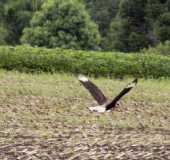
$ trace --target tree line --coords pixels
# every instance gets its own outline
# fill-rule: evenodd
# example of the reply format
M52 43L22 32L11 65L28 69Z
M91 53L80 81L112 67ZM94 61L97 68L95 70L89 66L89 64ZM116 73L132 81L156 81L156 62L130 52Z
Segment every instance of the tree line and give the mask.
M170 0L91 0L23 0L0 0L0 44L3 45L7 44L8 45L29 44L33 46L43 46L49 48L53 48L57 47L66 48L92 50L114 50L126 52L137 51L150 46L154 46L160 43L170 40Z

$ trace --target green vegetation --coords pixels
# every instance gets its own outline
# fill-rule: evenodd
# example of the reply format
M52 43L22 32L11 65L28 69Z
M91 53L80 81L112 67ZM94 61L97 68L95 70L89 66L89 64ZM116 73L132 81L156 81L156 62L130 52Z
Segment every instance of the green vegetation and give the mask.
M89 10L91 16L94 21L98 24L100 33L101 33L101 36L104 37L107 35L110 23L112 20L114 16L115 18L118 8L118 6L119 0L104 0L106 1L100 0L84 0L86 5L87 10Z
M146 31L145 16L145 12L143 8L145 8L146 2L145 0L133 0L135 1L129 0L124 0L120 2L118 16L116 19L115 18L111 24L110 32L108 33L109 37L109 42L108 42L110 45L109 50L114 49L125 52L133 51L137 51L143 48L147 47L148 43L148 39L145 32Z
M14 0L16 1L10 0L3 0L0 4L1 8L0 9L0 21L2 18L3 25L4 23L4 28L8 31L8 35L6 38L6 43L8 44L15 45L20 43L20 38L25 27L29 26L30 19L31 19L35 11L39 10L44 0L32 0L34 1L26 0Z
M156 29L156 34L157 34L161 42L165 42L165 41L169 40L170 34L170 12L168 12L163 14L162 14L160 18L159 23L158 21L155 31Z
M170 0L115 0L70 0L35 0L31 1L27 0L23 1L24 0L2 0L0 3L0 31L1 35L0 40L0 45L8 44L9 45L18 45L22 43L27 43L33 46L38 46L52 48L58 47L65 48L74 49L109 50L127 52L134 52L139 51L145 48L153 47L170 39Z
M0 36L1 34L0 39L0 43L1 45L5 45L6 44L6 40L8 36L8 31L4 26L4 24L0 24Z
M0 68L11 70L16 70L24 72L52 72L50 73L59 72L67 72L76 74L78 73L82 73L90 75L99 76L107 76L121 78L128 76L140 77L151 78L170 77L170 57L167 57L154 54L129 54L106 52L93 52L58 49L35 48L27 46L9 47L3 46L5 47L0 47Z
M22 42L25 43L31 44L33 46L45 46L48 48L53 48L57 47L77 49L93 49L97 48L100 42L100 36L98 32L98 29L95 23L91 21L90 17L83 4L76 0L69 0L65 1L61 0L52 1L50 0L43 4L42 9L41 11L36 12L34 16L31 21L31 27L29 28L25 28L23 32Z
M156 47L150 47L147 49L143 49L142 52L146 54L154 54L161 55L170 56L170 41L166 41L166 42L158 44Z

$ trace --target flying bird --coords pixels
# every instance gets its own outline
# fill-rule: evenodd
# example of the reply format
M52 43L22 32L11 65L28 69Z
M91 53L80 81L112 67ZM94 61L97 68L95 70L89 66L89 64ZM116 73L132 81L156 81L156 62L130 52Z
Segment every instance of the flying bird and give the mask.
M95 100L97 101L98 105L99 106L88 107L89 110L94 112L98 112L100 113L108 111L112 109L117 106L119 100L133 88L135 87L138 81L139 80L135 79L124 88L117 96L112 99L114 100L109 101L98 87L85 76L83 75L79 75L78 78L79 80L83 85L90 93Z

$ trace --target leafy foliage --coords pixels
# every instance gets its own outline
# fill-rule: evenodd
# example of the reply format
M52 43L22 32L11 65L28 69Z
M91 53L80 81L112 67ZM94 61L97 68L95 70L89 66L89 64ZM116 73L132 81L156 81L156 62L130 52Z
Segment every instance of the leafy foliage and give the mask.
M100 0L84 0L88 10L90 11L90 14L94 21L99 25L99 29L102 36L106 36L107 33L109 28L109 25L111 21L116 15L118 7L119 0L104 0L106 1Z
M36 13L31 21L31 27L24 30L24 33L22 38L22 42L24 43L28 43L34 46L45 46L49 48L60 47L64 48L87 49L96 49L100 41L100 38L97 27L91 20L83 4L76 0L67 0L69 1L57 0L53 1L49 0L42 6L42 10Z
M7 27L9 35L6 40L7 43L12 44L16 44L20 43L19 40L22 34L22 30L27 26L29 25L29 22L34 12L35 11L39 9L44 0L33 0L31 3L30 0L14 0L16 1L11 0L7 0L0 3L1 8L2 7L0 14L1 15L0 17L3 16L3 21L4 23Z
M59 72L67 72L76 74L80 73L97 76L107 76L119 78L123 78L125 76L130 76L150 78L170 77L170 57L163 56L152 54L125 54L121 53L101 52L93 52L81 51L58 49L33 48L28 46L9 47L0 47L0 68L11 70L16 70L24 72L52 72L50 73Z
M170 13L168 8L169 8L170 1L164 0L166 1L144 0L122 0L120 3L118 11L117 16L112 22L110 26L110 31L108 34L106 42L108 48L106 49L111 50L117 50L125 52L134 51L138 51L142 49L143 48L147 48L147 47L156 45L160 42L163 42L170 39L169 32L169 17L170 17L169 13Z
M6 44L6 40L8 36L8 31L5 27L4 24L0 24L0 36L1 34L0 39L0 44L2 45Z
M112 49L110 50L114 49L126 52L133 51L137 51L141 49L142 48L147 47L149 41L147 35L146 37L146 33L145 16L145 12L143 8L145 8L146 2L147 1L141 0L134 0L136 1L128 0L122 0L120 4L118 16L111 24L110 31L108 35L109 43L110 41L112 42L109 48L109 50Z
M160 55L170 56L170 41L166 41L163 43L161 43L154 47L150 47L149 49L143 49L143 51L141 52L148 54L154 54L152 53Z
M161 42L166 42L164 41L170 40L170 12L168 12L163 14L162 14L159 20L155 29L155 31L158 37Z
M108 50L116 50L126 52L135 52L144 48L153 47L170 39L170 0L92 0L20 0L0 0L0 45L6 44L15 45L22 43L28 43L34 46L44 46L50 48L60 47L65 48L84 49L97 50L95 49Z

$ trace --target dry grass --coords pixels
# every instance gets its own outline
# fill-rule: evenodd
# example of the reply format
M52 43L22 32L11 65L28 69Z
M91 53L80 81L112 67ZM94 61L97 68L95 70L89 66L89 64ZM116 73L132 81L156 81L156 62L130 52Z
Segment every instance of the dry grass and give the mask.
M140 80L138 86L127 96L122 99L120 107L109 113L102 114L90 113L86 107L92 105L93 100L86 90L80 85L75 76L64 74L53 74L55 75L45 74L36 75L13 72L0 71L0 145L0 158L3 159L25 159L31 158L34 159L43 156L47 159L83 159L102 159L132 159L136 159L163 158L168 158L170 154L170 80ZM111 97L117 94L131 79L121 80L108 79L104 78L92 79L103 90L105 94Z

